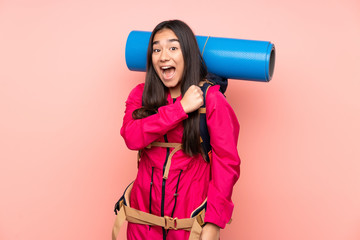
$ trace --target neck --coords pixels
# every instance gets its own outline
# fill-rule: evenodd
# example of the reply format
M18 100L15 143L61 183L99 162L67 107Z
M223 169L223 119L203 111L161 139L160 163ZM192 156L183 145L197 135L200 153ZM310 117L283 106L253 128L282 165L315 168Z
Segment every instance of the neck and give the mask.
M169 93L170 91L171 98L176 98L180 96L181 95L181 91L180 87L175 87L177 88L169 88Z

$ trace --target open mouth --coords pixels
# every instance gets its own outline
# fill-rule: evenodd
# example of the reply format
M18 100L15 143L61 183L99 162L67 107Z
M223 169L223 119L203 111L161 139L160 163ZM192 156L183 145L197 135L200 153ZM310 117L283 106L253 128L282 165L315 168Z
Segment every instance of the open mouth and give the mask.
M169 66L164 66L166 67L161 67L161 72L164 78L167 80L171 79L175 74L175 67Z

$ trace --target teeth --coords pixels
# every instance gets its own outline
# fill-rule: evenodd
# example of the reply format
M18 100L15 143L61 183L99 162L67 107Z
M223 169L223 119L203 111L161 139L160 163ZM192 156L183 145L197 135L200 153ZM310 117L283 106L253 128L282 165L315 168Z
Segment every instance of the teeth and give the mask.
M164 66L166 67L161 67L161 69L165 70L171 68L171 66Z

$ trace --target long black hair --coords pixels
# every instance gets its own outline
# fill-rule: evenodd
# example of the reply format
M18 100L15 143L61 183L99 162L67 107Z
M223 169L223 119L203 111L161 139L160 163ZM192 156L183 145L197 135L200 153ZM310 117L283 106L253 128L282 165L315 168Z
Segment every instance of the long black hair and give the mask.
M199 49L196 38L190 27L182 21L178 20L170 20L159 23L152 32L148 46L147 57L147 68L144 91L143 94L143 107L134 111L133 114L133 118L136 119L144 118L157 112L158 108L167 104L167 87L162 82L154 69L152 61L153 41L155 34L162 29L171 29L177 37L179 41L184 61L184 71L180 82L181 86L181 93L183 97L190 85L199 85L200 81L204 80L207 74L207 70ZM196 111L188 114L188 118L183 121L184 127L183 138L182 136L183 151L187 154L191 156L202 152L200 142L199 113Z

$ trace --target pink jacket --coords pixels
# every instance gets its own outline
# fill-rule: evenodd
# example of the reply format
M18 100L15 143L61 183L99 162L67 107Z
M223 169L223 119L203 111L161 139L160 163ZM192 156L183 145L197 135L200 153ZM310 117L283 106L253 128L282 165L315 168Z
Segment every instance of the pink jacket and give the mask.
M159 108L158 113L143 119L134 120L131 113L142 106L142 95L145 84L139 84L131 92L126 102L126 107L121 134L128 148L134 150L143 149L137 175L132 190L130 200L130 207L161 216L171 216L179 218L188 218L193 210L199 206L207 196L207 208L205 216L205 222L211 222L223 228L231 218L234 205L231 199L233 187L239 177L240 171L240 160L237 150L237 145L239 130L239 124L235 114L223 95L219 91L219 86L213 86L208 90L206 98L207 123L211 141L212 151L212 158L211 165L203 160L201 155L190 157L180 150L172 158L170 172L167 180L163 180L163 171L168 154L173 150L161 147L144 148L153 142L166 142L181 143L182 139L183 127L182 121L188 117L180 104L181 96L174 100L168 93L168 104ZM188 239L189 232L181 230L165 230L160 227L128 223L127 236L129 240L136 239Z

